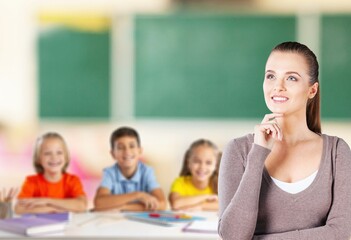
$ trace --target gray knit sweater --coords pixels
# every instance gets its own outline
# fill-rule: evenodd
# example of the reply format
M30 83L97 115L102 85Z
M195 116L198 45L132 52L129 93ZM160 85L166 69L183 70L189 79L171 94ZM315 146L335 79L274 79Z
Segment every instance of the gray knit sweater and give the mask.
M323 150L321 162L317 175L312 183L307 189L295 194L287 193L275 185L264 166L264 162L270 150L253 143L253 134L230 141L223 153L220 167L219 178L219 224L218 228L219 234L224 240L235 239L243 240L258 239L285 239L303 239L348 240L351 236L351 155L350 148L344 140L323 134Z

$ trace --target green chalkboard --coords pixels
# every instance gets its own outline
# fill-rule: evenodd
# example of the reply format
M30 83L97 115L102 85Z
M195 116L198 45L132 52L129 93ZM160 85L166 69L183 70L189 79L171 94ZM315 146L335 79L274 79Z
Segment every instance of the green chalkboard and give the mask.
M321 60L321 88L322 110L322 117L326 118L351 119L351 109L348 103L350 102L351 82L350 78L351 74L351 15L325 15L322 17Z
M107 119L110 115L110 96L109 92L110 80L110 31L95 32L83 31L63 27L49 31L45 31L39 34L38 45L39 86L39 113L41 118L96 118Z
M264 102L262 87L265 62L272 48L277 44L284 41L294 41L296 20L294 16L207 15L199 14L156 15L138 15L135 19L135 113L137 117L186 118L260 118L268 111Z

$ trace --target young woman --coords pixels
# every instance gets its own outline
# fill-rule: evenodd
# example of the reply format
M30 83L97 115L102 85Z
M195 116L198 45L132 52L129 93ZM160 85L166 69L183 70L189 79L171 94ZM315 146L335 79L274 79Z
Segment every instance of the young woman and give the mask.
M222 157L219 180L219 198L220 202L219 233L223 239L326 239L349 240L351 235L351 154L350 149L346 142L340 138L321 134L318 70L318 63L315 55L309 48L302 44L295 42L286 42L280 44L273 49L266 63L265 76L263 84L264 95L267 106L271 112L265 115L261 123L255 126L254 133L234 140L228 143Z

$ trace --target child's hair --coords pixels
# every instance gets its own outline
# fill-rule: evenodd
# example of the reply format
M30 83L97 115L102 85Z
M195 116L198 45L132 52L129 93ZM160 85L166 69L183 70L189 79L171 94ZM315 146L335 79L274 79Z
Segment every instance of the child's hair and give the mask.
M40 161L40 150L43 142L48 139L59 139L62 143L64 150L65 164L62 170L63 173L65 173L69 164L70 158L68 149L66 144L62 136L59 134L55 132L48 132L39 137L36 142L34 150L33 159L33 164L36 172L39 173L44 173L44 169L41 164Z
M216 167L211 177L210 178L210 186L214 193L218 194L218 180L219 166L221 155L216 145L212 142L208 140L204 139L199 139L192 143L186 152L184 156L183 165L181 171L179 175L182 176L191 176L191 173L189 168L188 167L189 160L191 155L192 155L194 149L200 146L206 146L212 148L216 157Z
M138 135L137 131L132 128L128 127L121 127L113 131L113 132L110 137L110 141L111 149L115 148L114 147L114 144L116 140L122 137L128 136L136 138L139 147L141 144L139 134Z

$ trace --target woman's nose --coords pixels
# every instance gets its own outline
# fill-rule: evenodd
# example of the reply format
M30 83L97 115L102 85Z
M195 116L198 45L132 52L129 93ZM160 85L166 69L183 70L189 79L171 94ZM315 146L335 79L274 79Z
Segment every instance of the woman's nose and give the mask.
M276 91L280 91L285 90L285 86L284 81L283 79L277 79L275 82L274 86L274 90Z

